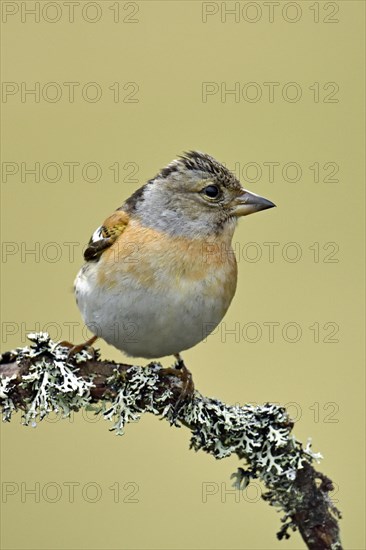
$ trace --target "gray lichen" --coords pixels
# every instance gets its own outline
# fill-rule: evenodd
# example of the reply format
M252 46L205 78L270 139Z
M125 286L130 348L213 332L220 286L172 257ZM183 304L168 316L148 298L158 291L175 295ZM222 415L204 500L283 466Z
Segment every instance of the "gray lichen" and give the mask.
M71 369L67 362L67 356L68 350L51 341L47 333L28 334L29 339L36 344L30 347L19 348L10 353L20 361L26 359L30 361L28 373L22 376L21 387L28 390L32 397L26 404L25 410L21 413L24 425L36 426L37 420L42 420L48 413L62 411L63 418L69 416L71 410L77 410L87 405L90 399L89 389L93 386L92 381L87 381L77 375L77 369ZM3 420L9 421L13 412L17 409L9 393L11 382L15 377L6 377L1 380L1 390L4 395L3 408ZM90 356L84 350L79 356L79 362L86 361Z
M117 435L121 435L124 433L123 429L127 423L138 420L142 413L148 412L158 415L167 416L172 407L170 402L173 394L169 387L161 393L159 383L160 382L159 371L162 368L157 364L153 363L145 367L131 366L128 370L125 377L121 379L120 375L117 370L107 381L116 389L121 385L117 392L117 396L108 408L103 413L104 419L115 422L111 430L115 430Z
M16 411L16 407L13 401L9 395L12 386L11 381L16 379L16 374L11 376L5 376L0 378L0 398L2 402L2 407L3 421L10 421L12 413Z

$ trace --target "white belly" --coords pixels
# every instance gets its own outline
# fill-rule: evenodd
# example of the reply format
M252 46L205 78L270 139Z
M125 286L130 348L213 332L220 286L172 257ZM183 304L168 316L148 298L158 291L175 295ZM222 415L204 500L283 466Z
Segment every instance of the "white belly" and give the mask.
M140 285L127 274L123 274L116 286L107 288L95 283L100 263L91 263L85 265L78 275L75 282L75 290L77 302L85 323L91 331L130 356L150 358L161 357L178 353L193 346L205 338L220 322L228 309L235 290L229 294L219 291L226 282L219 279L219 275L195 282L191 280L186 282L182 281L179 288L167 286L163 289L147 288Z

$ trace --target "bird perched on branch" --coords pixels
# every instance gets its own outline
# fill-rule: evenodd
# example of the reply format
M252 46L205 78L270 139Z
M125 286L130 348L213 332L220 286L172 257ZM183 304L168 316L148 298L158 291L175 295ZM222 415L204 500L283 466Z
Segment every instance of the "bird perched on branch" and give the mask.
M84 253L86 262L78 274L75 283L76 301L86 325L95 335L93 342L98 336L130 356L153 358L174 355L180 360L179 353L202 341L221 322L235 294L237 279L237 265L231 246L232 237L239 217L276 206L270 201L245 190L235 176L223 165L207 154L190 151L172 162L139 189L94 232Z

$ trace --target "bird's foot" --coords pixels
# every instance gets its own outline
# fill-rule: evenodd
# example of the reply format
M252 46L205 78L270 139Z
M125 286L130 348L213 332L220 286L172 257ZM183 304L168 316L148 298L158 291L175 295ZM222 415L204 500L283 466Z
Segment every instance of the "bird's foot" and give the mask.
M195 389L192 375L186 366L180 354L175 354L176 361L176 365L175 369L179 372L178 376L181 378L183 386L182 388L182 392L180 396L178 401L182 401L186 399L185 398L193 395Z
M179 410L185 401L191 397L194 393L194 385L193 378L191 373L185 365L183 360L179 354L175 354L176 362L174 367L165 368L160 371L163 376L175 376L181 379L182 385L181 391L174 408L174 415L176 416Z
M82 351L85 349L90 348L94 359L95 357L95 351L92 347L94 343L98 338L99 337L95 335L85 342L76 345L71 343L67 341L63 341L58 344L58 346L63 347L69 348L67 359L71 359L73 356Z

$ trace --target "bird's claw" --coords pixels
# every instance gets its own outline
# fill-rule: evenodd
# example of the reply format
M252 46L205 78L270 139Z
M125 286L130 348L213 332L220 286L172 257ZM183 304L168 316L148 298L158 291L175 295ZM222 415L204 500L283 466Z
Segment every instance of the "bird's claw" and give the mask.
M179 378L182 382L182 386L180 394L175 404L174 408L173 417L176 418L182 406L188 399L192 397L195 389L193 379L191 372L189 371L180 355L176 355L176 363L174 367L172 367L161 369L160 373L164 376L175 376Z
M73 356L82 351L85 349L90 348L90 349L94 359L95 357L95 351L93 347L92 347L95 341L97 340L98 336L94 335L94 336L85 342L76 345L71 343L67 341L63 341L58 343L58 346L62 347L69 348L68 354L67 357L68 360L72 358Z

